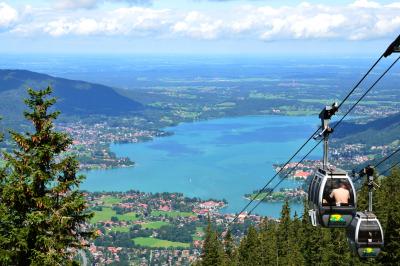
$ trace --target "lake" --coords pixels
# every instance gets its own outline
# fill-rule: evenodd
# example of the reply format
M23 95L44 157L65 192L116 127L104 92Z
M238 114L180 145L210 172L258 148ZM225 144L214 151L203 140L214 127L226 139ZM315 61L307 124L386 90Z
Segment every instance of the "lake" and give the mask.
M175 134L171 136L157 138L149 142L133 144L113 144L111 148L118 156L127 156L136 162L136 167L101 170L95 170L83 173L88 177L80 188L91 191L124 191L132 189L148 192L181 192L190 197L224 199L228 200L228 207L222 211L229 213L235 213L241 210L248 201L242 196L263 187L266 183L275 173L272 167L274 163L284 163L317 127L319 120L315 117L263 116L244 116L246 117L227 118L189 123L182 123L177 126L164 129ZM274 217L279 217L282 203L261 203L254 213ZM281 183L281 187L296 187L301 185L301 181L287 180ZM292 203L292 210L302 214L302 204ZM322 151L318 151L311 156L318 159Z
M112 145L112 149L117 155L130 157L136 164L135 168L91 171L86 173L87 179L83 185L84 189L95 191L127 190L132 189L153 192L169 191L174 192L182 192L186 195L207 198L227 199L230 203L225 212L238 212L247 202L242 196L262 187L274 173L272 163L284 163L320 123L317 117L256 116L219 119L190 123L183 123L167 130L174 132L173 136L156 139L152 142L133 144ZM200 80L205 87L226 88L239 86L245 89L250 88L265 91L276 89L282 83L301 83L313 88L325 98L342 98L354 84L355 79L361 76L374 60L370 58L340 57L246 56L190 55L76 55L14 54L0 56L0 68L14 69L26 69L66 78L83 80L126 89L167 88L175 88L183 85L198 88ZM262 203L256 211L261 214L277 217L280 211L281 203ZM285 187L299 186L295 181L288 181L281 184ZM301 213L303 207L293 203L293 209ZM336 94L330 96L323 94L328 92ZM321 155L317 152L314 156L319 159ZM329 89L321 92L320 88Z

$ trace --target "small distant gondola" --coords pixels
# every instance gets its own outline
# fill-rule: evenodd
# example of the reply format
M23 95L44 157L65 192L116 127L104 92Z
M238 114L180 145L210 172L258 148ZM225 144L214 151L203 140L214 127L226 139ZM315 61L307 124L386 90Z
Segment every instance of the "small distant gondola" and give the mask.
M373 190L380 187L374 181L374 169L372 166L368 166L359 172L360 177L366 176L368 177L367 182L369 192L368 211L358 212L353 220L347 230L347 238L354 252L362 258L372 258L378 256L384 245L384 235L382 227L376 215L372 212L373 200Z
M346 171L336 168L328 166L328 141L329 135L334 131L329 126L330 119L335 114L339 106L335 103L331 106L326 106L321 112L319 116L322 123L322 132L314 138L322 136L324 141L324 151L322 167L317 168L313 178L310 183L308 191L308 201L310 209L309 213L313 226L319 225L325 227L348 227L356 213L356 194L353 183Z
M373 213L365 211L367 212L358 212L353 220L350 225L347 232L348 240L354 252L358 254L362 258L372 258L378 256L384 244L384 239L382 227L379 221Z

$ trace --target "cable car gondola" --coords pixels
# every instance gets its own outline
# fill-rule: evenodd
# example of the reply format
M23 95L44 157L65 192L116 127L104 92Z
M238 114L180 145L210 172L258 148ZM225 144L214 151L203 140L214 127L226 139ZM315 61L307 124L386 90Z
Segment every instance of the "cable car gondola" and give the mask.
M323 136L324 142L324 147L323 166L316 169L314 176L310 183L308 191L308 200L310 209L309 214L313 225L315 226L319 225L325 227L348 227L356 213L356 195L353 183L346 171L336 168L328 166L328 142L329 134L334 131L329 126L329 121L338 109L338 105L335 103L331 106L326 106L322 111L319 116L321 118L323 131L318 136Z
M367 183L369 191L368 211L362 212L358 212L353 220L350 225L347 231L347 237L350 244L354 252L362 258L367 258L376 257L380 253L381 249L384 245L384 236L382 227L378 219L372 211L372 194L375 187L380 187L374 181L374 167L368 166L359 173L360 177L367 175L368 179L368 183Z
M338 169L325 169L318 168L310 185L308 198L311 211L310 212L311 219L314 226L319 225L326 227L348 227L356 213L356 196L354 186L348 175L344 170ZM342 193L347 195L340 200L340 197L334 195L338 193Z
M383 232L382 227L379 221L375 215L371 212L357 212L356 216L351 223L348 229L347 233L349 242L354 252L358 254L362 258L369 258L378 256L384 244Z

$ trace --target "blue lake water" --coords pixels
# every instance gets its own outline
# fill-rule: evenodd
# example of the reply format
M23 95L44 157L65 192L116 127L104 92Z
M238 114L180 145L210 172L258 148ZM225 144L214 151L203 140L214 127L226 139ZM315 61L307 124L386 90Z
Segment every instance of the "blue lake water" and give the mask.
M186 195L204 198L225 198L230 203L225 212L238 212L247 202L242 196L262 187L274 173L271 164L285 162L319 124L317 117L258 116L221 119L191 123L183 123L176 127L167 129L174 132L172 137L158 138L151 142L136 144L113 145L112 149L117 155L128 156L137 163L134 168L90 171L82 188L92 191L136 189L151 192L182 192ZM233 87L250 88L272 93L280 90L280 84L302 84L311 91L314 87L316 98L325 97L330 104L330 99L341 99L374 61L374 58L338 57L249 56L143 55L91 55L3 54L0 58L0 68L15 69L26 69L66 78L83 80L125 89L168 88L177 88L181 86L227 88ZM282 205L278 203L264 203L256 210L260 214L278 217ZM377 88L397 88L388 78ZM282 183L282 187L292 187L300 185L292 180ZM390 60L378 65L376 71L383 70ZM302 206L293 204L292 208L298 212L302 211ZM390 92L395 96L398 89ZM321 157L317 151L316 158Z
M247 117L227 118L190 123L184 123L166 130L174 132L173 136L157 138L152 141L138 144L112 144L112 151L119 156L127 156L137 163L135 167L104 170L98 170L86 172L87 178L81 188L91 191L123 191L134 189L149 192L181 192L190 197L225 199L230 203L224 212L234 213L240 211L248 201L242 196L263 187L268 180L275 174L271 164L285 162L304 141L316 128L319 121L314 117L260 116L245 116ZM265 216L279 217L281 203L262 203L254 212ZM302 184L298 181L287 180L281 183L281 187L296 187ZM293 203L292 207L293 211L302 212L302 204ZM320 150L313 154L313 158L319 158Z

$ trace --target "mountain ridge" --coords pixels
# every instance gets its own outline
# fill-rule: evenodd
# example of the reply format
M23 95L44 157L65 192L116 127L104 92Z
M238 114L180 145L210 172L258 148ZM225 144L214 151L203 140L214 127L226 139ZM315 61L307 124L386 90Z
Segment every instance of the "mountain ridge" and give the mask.
M127 113L136 112L144 109L144 105L139 102L128 98L120 94L112 88L104 85L77 80L62 78L27 70L13 69L0 69L0 112L5 118L11 113L12 118L18 116L13 112L21 112L24 108L22 99L26 98L27 94L26 92L27 88L39 89L51 86L54 92L53 94L57 99L56 109L67 115L78 115L76 116L97 114L102 115L119 115Z

